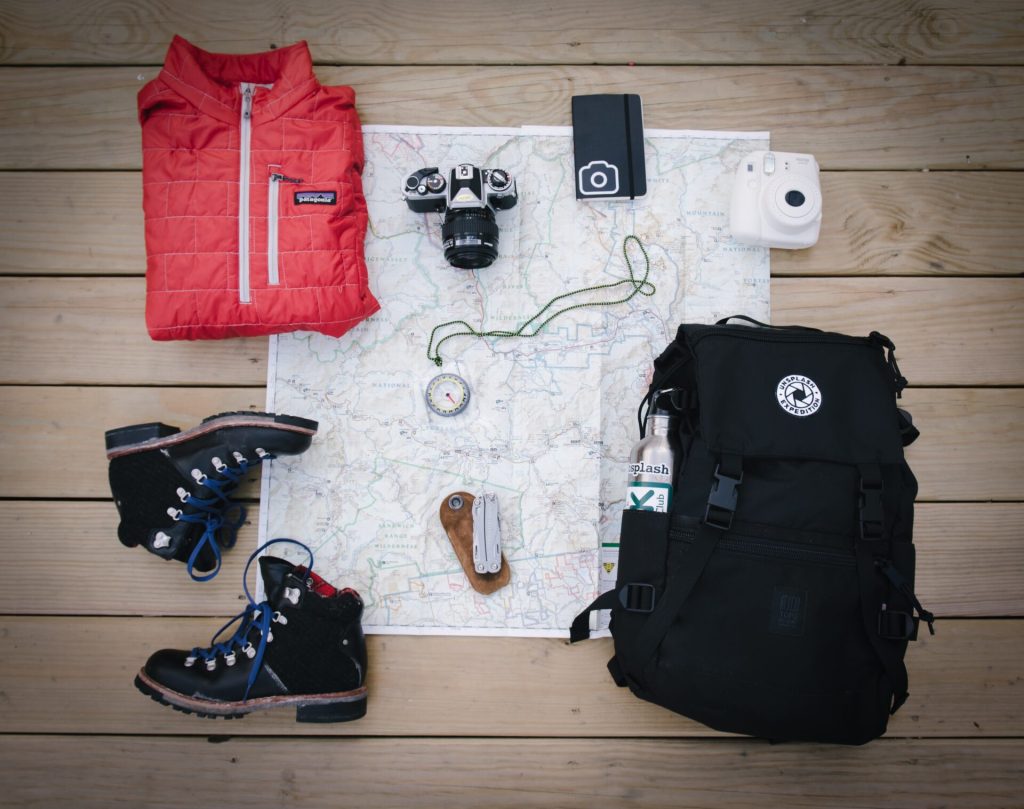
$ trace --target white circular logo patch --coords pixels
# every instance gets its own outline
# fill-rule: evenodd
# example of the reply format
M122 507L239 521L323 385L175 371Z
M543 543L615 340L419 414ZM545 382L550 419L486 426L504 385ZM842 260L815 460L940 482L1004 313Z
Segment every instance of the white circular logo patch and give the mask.
M781 407L788 413L792 415L802 417L811 415L818 411L822 403L821 391L813 380L803 375L793 374L785 377L777 384L777 399Z

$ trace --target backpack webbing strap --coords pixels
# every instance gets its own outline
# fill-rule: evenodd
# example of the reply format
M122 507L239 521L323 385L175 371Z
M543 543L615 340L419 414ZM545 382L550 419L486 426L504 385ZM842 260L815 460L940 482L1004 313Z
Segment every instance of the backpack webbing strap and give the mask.
M730 527L737 499L737 489L742 479L742 466L740 456L723 456L715 474L709 495L706 519L699 525L693 543L687 547L679 541L671 544L667 562L665 592L652 606L637 611L651 613L636 641L633 654L645 663L657 648L681 607L697 582L712 553L721 533ZM570 631L570 644L590 638L589 620L591 612L619 607L629 608L629 590L634 584L602 593L574 618Z
M642 670L655 653L700 579L723 533L730 527L737 497L736 490L742 480L742 465L740 456L726 455L721 458L709 496L707 517L699 525L692 545L676 542L670 545L664 593L633 642L626 650L627 655L617 655L623 671L636 682L642 682Z
M893 691L893 702L889 712L894 715L908 698L908 676L905 664L896 642L882 637L879 633L878 617L879 601L874 585L880 575L876 565L876 556L884 553L886 532L882 518L882 480L881 469L876 465L860 465L859 470L861 478L860 529L855 545L856 560L860 594L860 603L863 626L870 643L883 666Z
M613 589L601 594L576 616L572 623L570 631L570 644L590 638L590 629L589 625L590 615L594 611L611 609L619 603L619 590Z

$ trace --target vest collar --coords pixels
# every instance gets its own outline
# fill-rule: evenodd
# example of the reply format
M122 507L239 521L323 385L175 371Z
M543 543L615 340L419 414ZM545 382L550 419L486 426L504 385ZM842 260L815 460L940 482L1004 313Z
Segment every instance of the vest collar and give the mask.
M227 123L237 125L240 119L242 98L239 85L244 82L271 86L267 88L259 86L253 98L252 119L254 126L277 118L321 86L312 71L312 61L305 40L283 48L256 54L221 54L204 51L181 37L175 35L168 50L161 77L168 85L202 112Z

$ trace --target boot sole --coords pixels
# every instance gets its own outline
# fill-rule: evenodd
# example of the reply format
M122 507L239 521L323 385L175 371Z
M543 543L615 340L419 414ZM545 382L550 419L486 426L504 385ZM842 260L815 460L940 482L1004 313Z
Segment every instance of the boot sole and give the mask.
M223 428L238 427L268 427L308 435L315 435L319 422L298 417L260 412L236 411L218 414L205 419L197 426L184 431L162 423L152 423L133 425L107 431L105 435L108 460L135 453L172 446Z
M227 719L242 718L251 712L286 706L296 706L296 721L320 723L352 721L365 716L367 706L367 688L363 686L352 691L311 695L284 695L231 702L216 702L189 697L161 686L147 675L143 669L136 677L134 683L138 690L155 701L183 713L211 719L222 718Z

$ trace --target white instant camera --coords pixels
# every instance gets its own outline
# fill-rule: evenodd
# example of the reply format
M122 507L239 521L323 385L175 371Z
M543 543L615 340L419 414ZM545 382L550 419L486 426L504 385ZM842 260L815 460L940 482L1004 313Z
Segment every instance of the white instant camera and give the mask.
M822 212L822 203L818 165L812 154L757 151L745 156L737 170L731 203L730 227L733 238L741 243L759 246L792 249L806 248L815 244L819 236Z

